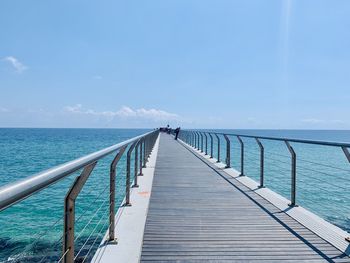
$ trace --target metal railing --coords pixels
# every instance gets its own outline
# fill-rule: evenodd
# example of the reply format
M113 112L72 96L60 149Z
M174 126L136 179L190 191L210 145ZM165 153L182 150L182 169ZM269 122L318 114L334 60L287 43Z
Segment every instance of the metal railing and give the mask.
M159 130L155 130L139 136L138 136L117 144L80 158L49 169L22 180L0 187L0 212L21 201L78 171L82 169L80 175L76 177L65 197L64 204L64 221L62 244L62 254L59 262L63 262L70 263L75 261L77 255L75 255L75 242L77 238L74 236L75 218L75 201L87 180L94 169L98 161L107 156L116 153L114 158L110 165L109 196L109 210L108 241L115 242L116 240L114 229L115 225L115 199L116 191L115 187L116 173L116 167L124 153L128 149L126 156L126 173L125 206L130 206L130 187L138 187L137 177L143 175L142 170L145 167L159 134ZM134 153L134 171L131 170L131 161L132 153ZM133 178L130 177L133 172ZM133 185L130 184L133 179Z
M337 147L341 149L350 164L350 151L349 153L350 143L344 143L323 141L296 139L272 137L246 135L230 133L224 133L208 131L188 130L181 130L179 136L181 140L203 153L204 152L203 145L203 137L207 138L208 134L211 141L210 142L210 158L213 158L215 154L213 156L214 148L214 135L216 139L217 156L217 161L220 162L220 137L224 137L226 144L226 150L225 167L227 168L231 167L231 140L234 136L240 145L240 176L244 176L245 158L244 160L245 151L243 138L249 138L255 140L259 148L259 180L260 178L259 188L265 187L264 177L265 167L264 169L265 161L265 151L263 141L279 141L284 143L290 154L290 172L291 170L290 179L291 184L290 193L290 206L296 206L297 190L297 156L296 152L291 144L296 143ZM205 148L205 154L208 154L207 150Z

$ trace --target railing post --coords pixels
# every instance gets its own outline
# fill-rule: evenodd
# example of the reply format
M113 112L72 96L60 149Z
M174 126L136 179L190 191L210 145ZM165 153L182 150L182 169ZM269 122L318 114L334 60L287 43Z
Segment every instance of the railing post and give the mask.
M193 132L193 137L194 135L193 141L194 139L193 143L193 147L196 148L197 142L196 136L196 132Z
M208 155L208 145L207 140L208 140L206 132L204 132L205 140L205 155Z
M150 141L150 137L148 136L144 139L146 140L145 145L145 163L149 162L148 161L149 146L150 142L148 141Z
M197 146L196 148L199 152L200 148L200 137L199 132L196 132L197 136Z
M142 168L143 166L143 160L142 156L143 150L143 137L140 141L140 145L139 158L139 174L137 175L142 176L143 176Z
M195 132L192 131L192 147L196 148L195 147L196 141L196 137Z
M204 151L203 144L204 146L203 141L204 141L203 137L203 133L201 132L200 131L201 141L201 150L202 154Z
M139 187L137 178L138 176L138 151L139 145L141 141L139 140L138 139L136 146L135 145L134 158L134 183L132 187L135 188Z
M341 147L348 161L349 163L350 161L350 155L349 151L347 147L343 146L344 147Z
M127 159L126 176L126 200L124 206L131 206L130 199L130 186L131 182L130 182L131 164L131 154L137 142L134 142L130 147L127 153Z
M146 168L146 144L147 136L146 136L143 141L143 168Z
M291 155L291 204L290 202L289 206L296 206L296 154L293 148L288 141L285 141L285 143Z
M62 256L63 254L63 263L74 263L74 238L75 216L75 201L86 181L93 170L97 162L94 162L84 167L83 171L75 180L73 184L67 193L65 198L64 211L63 247Z
M151 134L148 138L147 147L147 161L148 161L151 151L152 144L151 146L152 143L151 140L152 142L152 137Z
M244 145L243 140L239 137L241 136L237 136L237 138L240 144L241 148L241 171L240 176L244 176Z
M197 146L198 152L200 149L200 134L201 133L197 132Z
M109 227L109 241L117 242L117 238L115 238L115 186L116 170L116 166L121 158L123 154L126 149L126 145L125 147L121 148L113 160L110 166L110 204L109 209L110 207L109 222L110 222Z
M258 143L260 150L260 184L259 188L263 188L264 186L264 148L262 144L258 138L255 138L257 143Z
M210 143L211 147L211 151L210 158L213 158L213 137L211 133L209 133L210 139L211 139Z
M230 145L230 140L226 134L224 134L224 137L226 141L226 164L225 168L230 168L230 162L231 164L230 155L231 148Z
M219 136L215 133L215 135L217 139L217 163L221 162L220 161L220 150L221 152L220 147L220 140Z

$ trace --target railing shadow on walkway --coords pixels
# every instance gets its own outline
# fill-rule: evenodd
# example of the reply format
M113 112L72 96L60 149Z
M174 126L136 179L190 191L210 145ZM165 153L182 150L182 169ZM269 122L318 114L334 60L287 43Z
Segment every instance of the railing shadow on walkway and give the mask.
M265 212L272 218L281 225L292 234L300 240L314 251L319 255L326 260L330 262L338 258L348 258L348 255L339 251L341 253L335 257L329 257L305 238L299 234L280 219L273 213L271 212L264 206L252 197L246 193L249 192L253 192L261 188L250 189L245 186L225 172L225 168L221 168L216 166L212 163L207 160L201 155L199 153L195 152L187 145L183 143L179 142L180 146L181 145L192 154L205 164L217 174L236 189L243 194L253 202ZM294 208L289 206L288 210L281 211L278 213L285 213L289 210ZM350 245L347 250L347 252L350 252ZM240 187L237 186L239 183ZM268 202L265 198L264 200Z

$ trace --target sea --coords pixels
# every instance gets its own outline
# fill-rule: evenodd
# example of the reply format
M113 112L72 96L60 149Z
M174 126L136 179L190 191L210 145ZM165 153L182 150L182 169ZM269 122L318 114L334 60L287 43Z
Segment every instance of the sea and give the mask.
M65 129L19 128L0 128L0 187L58 165L131 138L149 131L151 129ZM0 213L0 262L51 262L60 260L62 249L64 206L64 198L79 171ZM346 231L350 232L350 211L349 188L350 165L341 148L332 146L324 146L299 143L291 143L297 154L297 204L304 207ZM110 155L99 161L78 197L76 201L76 223L75 230L77 262L90 259L106 231L108 227L109 203L109 165L114 156ZM291 159L290 154L284 142L265 140L261 140L264 146L264 170L265 186L290 200L291 180ZM350 131L346 130L210 130L223 133L340 142L350 142ZM260 151L255 139L244 138L244 174L259 182L260 170ZM117 167L116 191L117 207L121 204L125 194L125 155ZM231 166L240 171L240 144L235 136L230 136L231 146ZM226 144L224 138L220 135L220 150L221 160L225 162ZM213 156L217 158L217 139L213 139ZM208 150L210 153L210 144L208 139Z

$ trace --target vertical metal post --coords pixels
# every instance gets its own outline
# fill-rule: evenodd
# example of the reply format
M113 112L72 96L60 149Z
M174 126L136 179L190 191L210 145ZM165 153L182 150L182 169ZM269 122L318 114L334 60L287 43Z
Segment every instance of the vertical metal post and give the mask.
M208 140L206 132L204 132L205 140L205 155L208 155L208 144L207 140Z
M74 238L75 216L75 201L81 190L95 166L97 162L94 162L84 167L82 172L75 180L73 184L67 193L65 197L64 212L63 247L62 256L63 254L63 262L68 263L74 263Z
M138 155L138 151L139 145L141 141L139 140L138 139L136 146L135 145L134 158L134 183L132 187L135 188L139 187L138 182Z
M220 140L219 136L215 133L215 135L217 139L217 163L221 162L220 161L220 150L221 152L220 147Z
M151 141L152 139L151 134L147 139L147 145L146 143L147 147L146 151L147 153L147 162L148 160L150 155L151 149Z
M224 133L224 137L226 141L226 164L225 168L230 168L230 162L231 164L230 155L231 149L230 145L230 141L227 135L225 134Z
M199 150L199 143L200 139L199 136L199 132L196 132L197 137L196 140L197 140L197 144L196 149Z
M350 154L348 148L343 146L342 149L348 161L349 163L350 161Z
M121 148L113 160L110 166L110 202L109 211L110 209L109 220L110 224L109 225L109 241L113 241L116 242L117 240L115 237L115 186L116 170L116 166L121 158L123 154L126 149L126 145L125 147Z
M142 170L143 164L143 160L142 156L143 150L143 137L140 141L140 145L139 158L139 174L138 174L139 176L143 176Z
M194 137L194 141L193 146L195 149L197 145L197 136L196 132L193 132Z
M285 141L285 143L291 155L291 204L290 202L289 206L296 206L296 154L293 148L288 141Z
M200 150L200 134L201 133L197 132L197 149Z
M202 154L204 152L203 149L204 151L203 147L203 143L204 139L203 141L203 136L202 132L200 132L201 140L201 150Z
M150 156L153 149L153 142L154 138L153 134L150 138L149 148L148 155L148 160Z
M145 136L143 142L143 168L146 168L146 144L147 136Z
M241 136L237 136L237 138L240 144L241 148L241 158L240 156L241 162L241 171L240 176L244 176L244 145L243 140L239 137Z
M130 186L131 182L130 182L131 164L131 154L137 142L134 142L130 147L127 153L127 159L126 176L126 200L124 206L131 206L130 199Z
M257 143L258 143L260 150L260 184L259 188L263 188L264 186L264 148L262 144L258 138L255 138Z
M211 149L210 158L213 158L213 137L211 133L209 133L210 139L211 139L210 143L211 147L210 145Z

